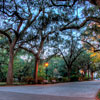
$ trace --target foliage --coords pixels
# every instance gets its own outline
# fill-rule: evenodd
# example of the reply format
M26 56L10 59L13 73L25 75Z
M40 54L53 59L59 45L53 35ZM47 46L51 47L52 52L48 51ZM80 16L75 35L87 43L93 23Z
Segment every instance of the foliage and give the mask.
M6 81L7 71L7 67L8 59L7 54L8 56L7 50L3 48L0 48L0 81L4 81L5 82Z
M99 90L96 96L97 98L97 100L99 100L100 98L100 90Z
M70 80L71 82L78 81L79 80L79 76L77 75L72 75L71 77L70 75Z
M78 57L84 50L81 45L80 42L80 37L78 37L76 36L74 31L68 30L70 31L67 31L64 33L62 39L63 37L63 41L61 43L60 41L57 47L56 45L56 47L63 59L66 65L65 64L65 69L66 67L68 77L70 77L72 69L72 67L74 63L74 61L75 63Z
M53 79L54 80L58 81L56 77L51 77L50 76L49 80L51 83Z
M68 77L62 77L62 82L69 82L70 81Z
M22 77L26 77L26 76L33 76L34 66L33 65L34 64L34 57L31 54L25 54L25 52L24 51L19 52L16 56L15 60L14 60L14 78L18 78L19 81L21 81L21 79ZM23 54L24 53L24 54Z
M87 65L88 66L91 62L91 59L90 54L86 51L84 51L77 59L75 63L74 61L73 67L77 69L75 70L80 69L85 69Z
M44 78L42 77L38 77L38 84L44 83L43 82Z
M86 75L84 78L83 76L83 81L89 81L89 79Z
M34 82L34 81L33 77L29 76L25 76L27 77L23 77L21 81L22 82L24 82L28 84L33 84Z
M45 74L46 67L45 69L44 63L39 65L38 73L38 77L42 77L45 78L46 76L46 72Z
M58 56L54 57L49 60L48 72L48 76L51 77L65 76L66 75L65 64L65 63L62 57Z

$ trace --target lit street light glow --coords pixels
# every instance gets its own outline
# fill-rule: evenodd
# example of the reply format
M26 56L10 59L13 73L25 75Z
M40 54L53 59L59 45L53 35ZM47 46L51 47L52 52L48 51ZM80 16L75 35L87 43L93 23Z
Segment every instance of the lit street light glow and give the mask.
M84 71L82 70L79 71L81 72L79 73L84 74Z
M45 64L45 67L49 67L47 66L49 65L47 61Z

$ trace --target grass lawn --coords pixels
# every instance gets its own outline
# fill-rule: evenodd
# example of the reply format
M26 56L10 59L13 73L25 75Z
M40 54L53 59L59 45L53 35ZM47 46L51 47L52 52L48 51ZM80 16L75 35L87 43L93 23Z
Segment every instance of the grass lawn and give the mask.
M96 100L100 100L100 90L99 90L96 97Z
M26 85L26 83L24 83L14 82L12 86L21 85ZM9 86L5 83L7 82L0 82L0 86Z

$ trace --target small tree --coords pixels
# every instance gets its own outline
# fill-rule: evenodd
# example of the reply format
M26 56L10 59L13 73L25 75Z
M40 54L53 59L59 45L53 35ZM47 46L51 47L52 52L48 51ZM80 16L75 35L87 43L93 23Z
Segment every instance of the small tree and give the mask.
M58 49L64 60L66 65L66 69L68 70L68 76L70 79L73 64L81 53L84 51L80 44L79 43L79 39L76 37L71 33L68 34L68 32L65 40L64 38L63 44L61 44L58 46L55 47ZM64 37L65 39L65 36Z

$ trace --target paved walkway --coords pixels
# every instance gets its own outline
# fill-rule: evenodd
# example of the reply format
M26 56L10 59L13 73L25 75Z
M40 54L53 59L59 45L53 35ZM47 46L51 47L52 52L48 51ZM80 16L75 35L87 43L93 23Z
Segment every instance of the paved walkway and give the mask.
M0 100L95 100L95 96L97 92L100 88L100 81L90 81L88 82L80 82L64 83L51 85L47 85L33 86L17 86L15 87L16 86L10 87L0 87Z

